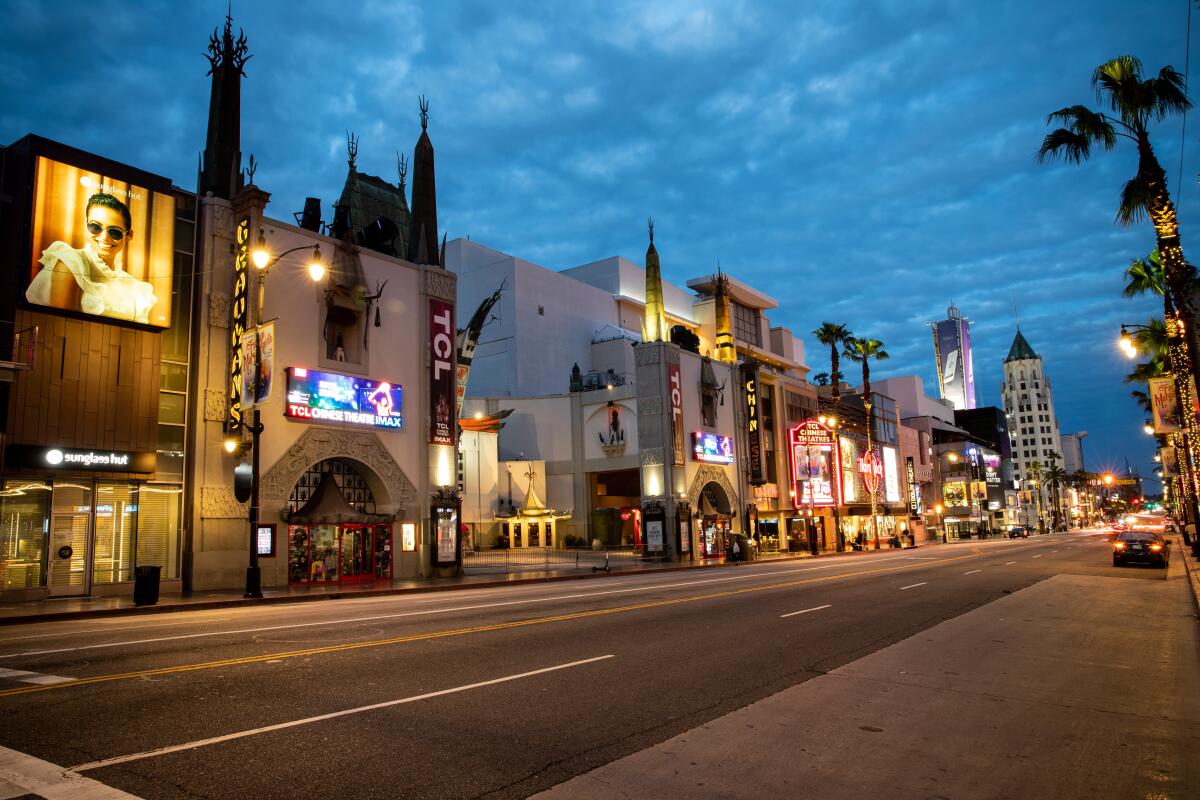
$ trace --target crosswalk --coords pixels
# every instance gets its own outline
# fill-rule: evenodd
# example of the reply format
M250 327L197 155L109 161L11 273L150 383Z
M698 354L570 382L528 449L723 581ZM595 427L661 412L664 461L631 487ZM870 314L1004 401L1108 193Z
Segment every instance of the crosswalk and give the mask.
M75 678L44 674L30 671L13 669L0 669L0 680L9 680L38 685L51 685L73 681Z

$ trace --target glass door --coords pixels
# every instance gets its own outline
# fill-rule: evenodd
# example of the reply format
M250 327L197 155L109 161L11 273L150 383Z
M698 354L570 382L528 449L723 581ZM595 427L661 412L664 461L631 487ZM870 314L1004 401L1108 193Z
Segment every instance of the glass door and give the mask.
M392 561L392 526L388 523L374 526L375 535L374 544L374 578L379 579L390 579L392 575L391 565Z
M51 596L66 596L87 594L89 590L90 530L92 511L92 489L90 485L67 483L57 483L54 488L53 495L47 568L48 573L47 582Z
M371 580L374 578L373 561L374 545L371 526L355 525L344 525L339 527L341 562L341 581Z

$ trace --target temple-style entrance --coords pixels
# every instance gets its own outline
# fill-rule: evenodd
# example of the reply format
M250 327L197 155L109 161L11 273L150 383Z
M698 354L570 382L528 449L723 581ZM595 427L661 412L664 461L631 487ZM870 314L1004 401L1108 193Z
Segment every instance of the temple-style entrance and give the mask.
M391 579L392 575L392 537L394 516L374 513L374 499L369 486L350 461L328 458L303 474L293 489L288 520L288 583L314 585Z

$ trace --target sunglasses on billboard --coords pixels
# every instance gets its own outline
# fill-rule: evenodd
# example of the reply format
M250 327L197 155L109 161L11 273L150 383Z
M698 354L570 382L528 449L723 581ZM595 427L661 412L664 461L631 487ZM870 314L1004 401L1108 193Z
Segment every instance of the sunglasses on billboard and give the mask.
M123 229L113 226L106 227L94 221L87 221L86 226L91 235L96 236L100 235L102 231L106 230L109 237L115 241L121 241L125 237L127 232Z

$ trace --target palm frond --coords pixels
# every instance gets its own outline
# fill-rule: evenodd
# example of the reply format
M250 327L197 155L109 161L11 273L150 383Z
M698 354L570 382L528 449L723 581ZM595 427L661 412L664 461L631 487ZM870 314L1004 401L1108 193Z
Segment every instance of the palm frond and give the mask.
M1186 78L1168 65L1160 70L1158 77L1144 81L1150 107L1150 115L1156 120L1160 121L1169 115L1184 112L1193 106L1187 96Z
M1093 74L1092 83L1098 100L1103 103L1107 101L1114 112L1128 121L1127 113L1141 105L1138 95L1142 83L1141 76L1142 66L1140 60L1130 55L1122 55L1109 60L1097 67Z
M1129 267L1125 269L1126 284L1123 288L1123 296L1132 297L1150 293L1165 296L1165 278L1159 252L1155 248L1146 259L1132 259Z
M1046 120L1048 124L1058 122L1065 125L1046 135L1036 157L1041 162L1060 157L1078 164L1090 156L1091 146L1099 144L1109 151L1115 146L1117 135L1110 122L1101 115L1081 105L1077 105L1061 109L1048 115Z
M1116 221L1123 225L1129 225L1145 221L1148 217L1148 210L1153 193L1145 180L1139 175L1130 179L1123 188L1116 216Z

